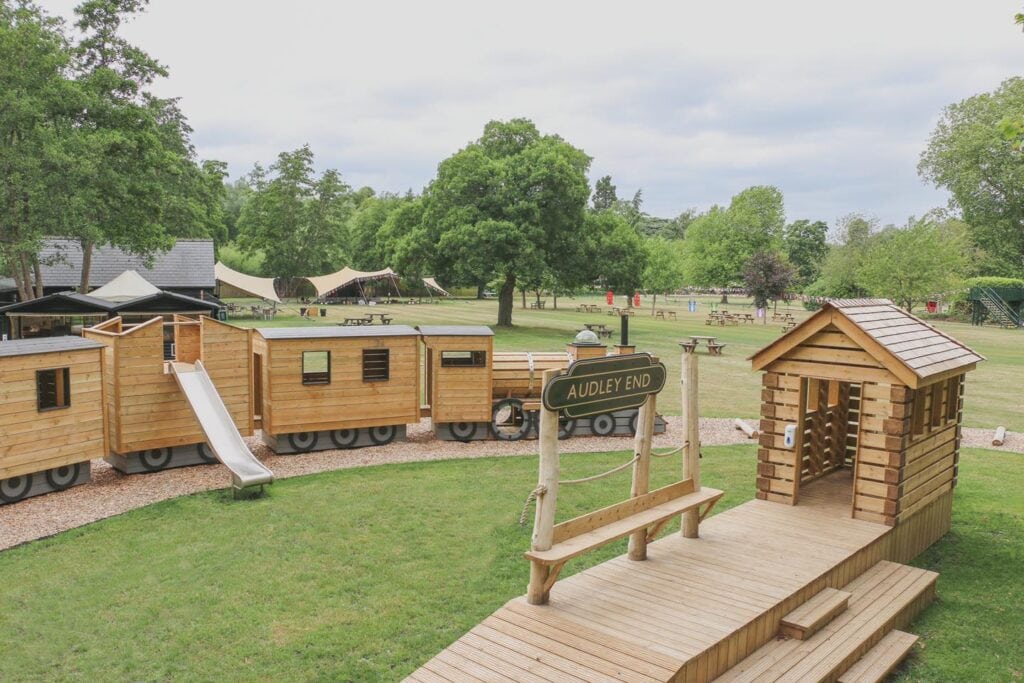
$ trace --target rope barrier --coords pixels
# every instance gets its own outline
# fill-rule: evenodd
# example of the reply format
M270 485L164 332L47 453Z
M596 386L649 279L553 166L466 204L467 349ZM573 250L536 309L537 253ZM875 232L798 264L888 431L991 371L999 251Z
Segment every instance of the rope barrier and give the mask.
M656 453L652 451L650 456L657 458L662 458L677 454L684 450L687 445L683 445L670 451L662 453Z
M539 486L532 491L531 491L526 500L522 509L519 521L520 527L525 526L530 504L536 500L540 496L545 494L547 490L545 486Z
M639 454L635 454L633 458L623 464L602 473L583 478L571 480L564 480L558 481L559 485L570 485L584 483L601 479L617 473L631 466L639 460Z

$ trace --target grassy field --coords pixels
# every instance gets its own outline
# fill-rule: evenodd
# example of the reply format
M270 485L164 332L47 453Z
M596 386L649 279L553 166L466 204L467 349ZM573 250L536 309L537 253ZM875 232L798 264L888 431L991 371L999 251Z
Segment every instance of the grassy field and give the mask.
M751 371L748 357L781 334L781 325L773 323L709 328L704 323L710 298L701 298L697 314L686 312L686 300L670 303L659 300L658 307L677 312L678 320L663 320L650 317L650 299L630 322L630 340L641 350L656 354L666 363L670 379L679 375L680 350L678 342L692 334L715 334L728 345L722 357L701 356L701 414L720 417L755 417L759 414L760 375ZM1024 431L1024 331L974 327L966 324L939 322L937 326L989 359L968 377L964 419L967 426L993 428L1001 424L1014 431ZM617 331L612 340L618 342L619 320L604 313L582 313L574 310L578 303L597 303L607 310L602 297L560 299L559 308L539 310L516 308L511 329L496 328L495 349L546 351L562 349L587 322L605 323ZM456 324L493 325L497 316L496 300L457 300L434 305L392 305L372 307L374 312L388 312L397 324ZM289 304L273 323L242 318L232 322L242 325L268 326L333 324L368 310L360 306L328 306L328 318L299 319L297 307ZM659 399L659 410L668 414L679 414L679 391L666 391ZM749 299L732 298L731 311L752 311ZM779 307L800 319L809 315L801 306Z
M529 530L516 523L525 495L536 484L535 456L361 468L280 481L264 499L234 502L226 492L211 492L172 500L0 553L0 657L3 680L396 680L411 671L513 596L523 594L529 570L520 553L529 546ZM963 454L953 532L920 558L920 564L941 572L938 600L911 629L923 636L924 646L900 676L907 681L1012 681L1024 670L1024 588L1020 579L1024 558L1024 472L1019 455L971 450ZM754 456L752 446L705 448L704 483L727 490L721 510L753 496ZM568 517L623 498L628 491L628 475L562 491L560 516ZM567 478L595 473L629 457L623 453L565 455L562 470ZM576 571L624 551L624 541L572 563L566 572ZM654 485L671 481L678 462L655 459Z

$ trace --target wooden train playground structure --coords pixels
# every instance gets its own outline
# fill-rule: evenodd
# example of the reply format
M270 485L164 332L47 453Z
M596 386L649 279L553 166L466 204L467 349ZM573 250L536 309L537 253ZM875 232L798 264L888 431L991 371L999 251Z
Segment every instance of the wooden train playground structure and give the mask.
M518 440L537 437L541 376L545 370L566 368L577 359L605 356L610 350L591 332L585 331L559 352L493 352L493 333L488 327L392 325L246 329L207 317L170 316L129 324L117 317L84 329L81 336L0 342L0 434L0 503L5 504L90 481L90 460L102 457L122 473L135 474L220 461L230 472L235 490L272 484L274 474L251 453L243 438L258 434L276 454L378 446L405 439L406 426L431 417L436 438L466 442L484 439ZM638 410L627 408L560 422L558 437L630 435L637 429ZM610 352L621 355L634 349L619 344ZM658 416L657 429L664 432L665 422Z
M753 370L762 373L761 420L757 427L756 499L710 516L724 492L701 485L697 353L681 352L682 429L678 448L657 454L652 447L654 434L666 428L657 411L657 395L669 381L660 361L623 343L610 350L587 330L558 352L496 352L489 327L396 325L245 329L205 317L158 317L131 326L117 317L83 331L82 336L0 342L0 499L6 503L88 481L90 460L101 457L126 474L218 461L228 467L236 490L272 483L274 474L253 456L242 437L257 434L278 454L381 445L403 438L407 426L429 416L437 439L537 439L539 478L527 501L536 503L526 595L511 600L409 676L410 681L881 681L908 653L918 638L904 630L935 597L937 573L905 565L949 531L957 477L966 373L984 359L969 348L883 299L833 301L749 358ZM602 474L567 480L560 476L559 443L582 435L633 435L632 457ZM628 496L614 505L559 522L559 489L632 473ZM591 550L628 538L627 554L567 576L563 569ZM650 491L652 458L678 458L680 480ZM680 531L657 538L678 519Z
M603 373L615 377L648 372L650 368L621 365L629 357L586 360L564 371L547 370L539 421L539 479L529 498L536 501L526 596L513 599L410 675L409 681L845 681L882 681L907 655L918 638L904 630L935 597L937 573L905 565L950 530L953 492L956 487L965 376L983 357L885 300L835 300L750 358L754 370L764 373L755 499L710 517L708 512L724 492L701 486L697 354L683 352L681 382L684 430L679 448L659 455L651 447L658 383L642 396L633 458L605 473L579 480L560 480L557 429L560 413L584 414L605 407L569 397L565 387ZM619 503L556 524L559 488L627 471L633 474L628 498ZM587 552L628 537L628 553L559 580L564 566ZM651 457L679 457L682 477L671 485L648 491ZM654 539L673 519L681 519L679 532Z

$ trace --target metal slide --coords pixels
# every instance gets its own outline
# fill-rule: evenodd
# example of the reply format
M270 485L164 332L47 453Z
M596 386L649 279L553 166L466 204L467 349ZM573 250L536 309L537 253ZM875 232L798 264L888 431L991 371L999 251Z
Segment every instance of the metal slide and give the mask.
M273 483L273 473L259 461L249 450L238 431L214 385L201 362L197 360L195 364L171 362L172 371L178 384L189 403L205 435L215 457L232 472L234 488L239 488Z

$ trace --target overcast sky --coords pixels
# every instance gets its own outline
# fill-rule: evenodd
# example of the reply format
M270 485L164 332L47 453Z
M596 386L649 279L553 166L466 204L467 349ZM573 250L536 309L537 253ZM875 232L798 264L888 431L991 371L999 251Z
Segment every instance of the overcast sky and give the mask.
M372 2L197 0L152 0L149 11L125 28L125 35L169 67L171 76L156 87L160 95L181 97L201 157L228 161L233 177L247 172L256 161L269 166L278 152L311 143L319 168L337 167L352 186L370 185L379 191L418 191L434 177L437 163L479 136L487 120L530 117L544 133L557 133L593 157L591 180L610 173L622 198L642 187L646 211L670 218L690 206L704 209L753 184L774 184L784 192L788 217L833 220L849 212L865 212L895 223L946 203L946 194L924 185L916 173L917 160L944 105L996 88L1003 79L1023 73L1024 35L1012 22L1020 0L897 1L647 2ZM48 10L69 17L76 1L43 0Z

